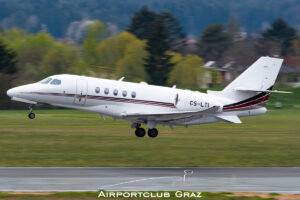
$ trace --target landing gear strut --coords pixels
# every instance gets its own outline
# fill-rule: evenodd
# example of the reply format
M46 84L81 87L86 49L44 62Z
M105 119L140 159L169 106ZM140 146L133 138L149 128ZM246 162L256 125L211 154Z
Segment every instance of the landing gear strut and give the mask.
M158 130L155 128L151 128L153 129L148 129L148 136L152 138L153 138L157 137L158 133Z
M35 117L35 113L34 115L33 110L32 105L29 106L30 112L28 115L29 120L30 119L34 119Z

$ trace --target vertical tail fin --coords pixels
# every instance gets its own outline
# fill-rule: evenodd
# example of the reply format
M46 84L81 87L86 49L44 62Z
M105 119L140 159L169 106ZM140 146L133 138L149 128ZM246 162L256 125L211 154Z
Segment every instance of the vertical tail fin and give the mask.
M255 95L259 91L264 91L271 90L275 82L282 64L283 59L267 57L261 57L246 70L219 93L219 95L231 99L238 101L246 99L251 97Z

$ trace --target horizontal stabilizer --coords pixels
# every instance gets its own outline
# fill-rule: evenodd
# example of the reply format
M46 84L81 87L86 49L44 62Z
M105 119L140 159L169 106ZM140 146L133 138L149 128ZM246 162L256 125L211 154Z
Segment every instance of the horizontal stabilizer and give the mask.
M233 89L238 91L253 92L260 92L275 93L293 93L291 92L285 91L271 90L267 90L251 89L243 87L237 87Z
M216 117L223 120L224 121L231 123L242 123L238 116L234 115L217 115Z

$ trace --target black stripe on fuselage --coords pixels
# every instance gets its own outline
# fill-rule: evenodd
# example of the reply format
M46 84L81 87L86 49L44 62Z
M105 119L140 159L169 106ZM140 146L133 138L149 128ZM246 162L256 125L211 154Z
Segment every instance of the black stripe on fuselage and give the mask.
M255 100L264 96L269 93L265 92L261 92L261 93L247 99L231 104L230 104L223 106L224 108L229 107L235 106L241 104L242 104ZM272 90L273 86L272 86L267 90Z

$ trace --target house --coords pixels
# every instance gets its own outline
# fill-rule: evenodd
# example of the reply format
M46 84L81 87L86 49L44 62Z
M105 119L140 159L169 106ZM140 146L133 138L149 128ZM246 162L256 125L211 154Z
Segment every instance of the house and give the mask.
M278 83L283 86L298 87L300 87L300 57L298 56L285 56L287 57L283 57L284 61L283 65L278 76Z

